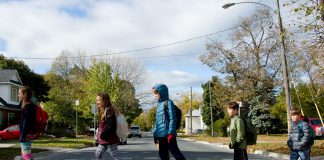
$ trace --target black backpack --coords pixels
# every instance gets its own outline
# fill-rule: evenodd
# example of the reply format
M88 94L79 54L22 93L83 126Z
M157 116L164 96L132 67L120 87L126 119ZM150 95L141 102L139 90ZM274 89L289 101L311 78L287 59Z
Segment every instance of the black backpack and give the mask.
M247 145L255 145L257 142L257 132L255 127L252 123L249 118L245 118L241 117L239 118L242 119L244 123L245 129L245 137Z
M182 111L174 104L172 105L175 107L176 115L176 130L177 130L179 129L181 125ZM164 108L165 116L168 122L170 119L169 120L168 107L168 100L164 101Z

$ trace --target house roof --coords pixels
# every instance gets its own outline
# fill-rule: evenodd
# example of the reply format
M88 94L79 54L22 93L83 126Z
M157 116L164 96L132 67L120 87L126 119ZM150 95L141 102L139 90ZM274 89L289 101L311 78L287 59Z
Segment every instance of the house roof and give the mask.
M11 110L17 110L15 111L21 110L20 106L18 105L5 106L0 103L0 109ZM9 103L9 105L10 105L10 104Z
M17 70L6 69L2 69L1 71L0 69L0 82L17 82L12 80L14 75L16 74L17 75L18 83L22 84L21 80L17 71Z

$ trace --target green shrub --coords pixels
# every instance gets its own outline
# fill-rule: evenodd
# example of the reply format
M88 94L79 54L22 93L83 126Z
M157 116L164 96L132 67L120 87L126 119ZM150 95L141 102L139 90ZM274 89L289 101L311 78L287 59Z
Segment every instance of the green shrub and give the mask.
M225 118L226 119L220 119L213 123L214 136L223 137L225 137L229 134L227 134L227 129L230 123L230 121L229 120Z

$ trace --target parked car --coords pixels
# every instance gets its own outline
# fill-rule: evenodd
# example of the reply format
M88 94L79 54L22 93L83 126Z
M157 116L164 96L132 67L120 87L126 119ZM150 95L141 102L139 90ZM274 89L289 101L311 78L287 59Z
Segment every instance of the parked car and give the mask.
M319 118L308 118L308 122L311 127L312 127L315 132L316 136L316 138L323 138L324 136L324 127L323 127L321 122Z
M20 135L20 132L19 125L12 125L8 127L1 131L0 132L0 140L4 140L19 139Z
M139 126L131 126L129 129L128 134L128 138L130 138L134 136L141 138L142 136L141 130Z
M203 129L197 129L193 131L193 134L202 134L203 133Z

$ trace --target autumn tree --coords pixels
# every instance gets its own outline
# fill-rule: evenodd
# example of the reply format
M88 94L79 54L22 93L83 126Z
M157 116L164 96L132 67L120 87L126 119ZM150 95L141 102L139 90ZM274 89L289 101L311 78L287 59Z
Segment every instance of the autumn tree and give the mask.
M189 111L190 113L190 109L191 101L190 96L186 94L187 95L181 95L181 98L179 99L175 102L176 104L182 112L182 123L181 121L182 125L181 126L185 125L184 124L186 114L190 114ZM201 107L201 101L197 95L198 94L193 93L192 98L192 110L196 110L200 108L198 107Z
M275 88L280 76L280 58L280 44L278 38L278 33L273 21L272 13L267 9L259 9L251 16L242 18L239 23L239 26L232 32L230 43L234 47L230 48L222 42L217 40L212 40L206 44L207 53L200 57L202 63L208 65L213 70L224 77L224 79L220 84L226 84L226 89L229 94L224 94L224 97L228 95L227 99L231 101L242 101L249 102L252 106L250 112L263 113L265 117L269 117L271 111L261 112L263 110L268 110L272 103L263 99L256 100L255 97L262 97L267 95L271 95L270 99L273 99ZM261 124L267 124L267 119L263 118ZM254 115L251 120L257 117Z

